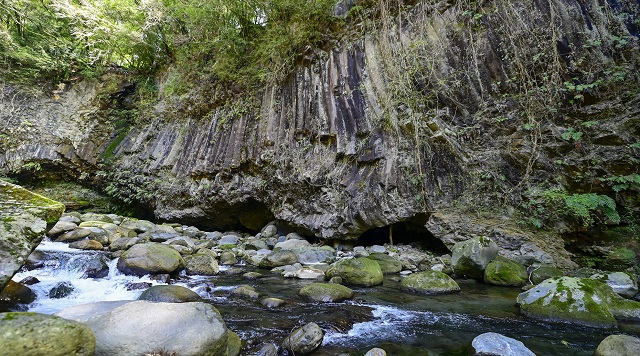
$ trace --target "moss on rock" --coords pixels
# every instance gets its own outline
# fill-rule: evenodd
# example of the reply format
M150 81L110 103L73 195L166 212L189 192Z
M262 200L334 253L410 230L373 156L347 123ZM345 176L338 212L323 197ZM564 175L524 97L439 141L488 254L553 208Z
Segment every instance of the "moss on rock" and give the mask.
M528 282L528 275L526 269L526 267L521 264L498 255L494 260L489 263L485 269L484 276L484 281L493 285L521 287Z
M450 277L444 273L439 271L426 271L424 272L415 273L408 276L402 280L402 286L406 289L417 292L431 294L437 294L457 292L460 290L459 285Z
M339 302L353 298L354 292L349 288L338 284L328 283L314 283L304 287L299 290L298 295L308 300L320 302Z
M369 287L382 284L383 280L383 274L379 264L375 261L367 258L354 258L340 261L335 264L326 272L326 276L330 279L334 277L341 277L345 284Z

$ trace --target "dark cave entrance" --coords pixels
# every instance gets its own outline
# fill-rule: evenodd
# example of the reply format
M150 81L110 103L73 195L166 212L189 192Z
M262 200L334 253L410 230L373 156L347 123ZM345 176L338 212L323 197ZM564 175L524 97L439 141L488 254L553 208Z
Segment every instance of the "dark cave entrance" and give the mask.
M427 215L420 215L407 220L390 225L375 228L365 231L358 239L358 245L364 246L381 245L390 242L390 234L391 232L394 244L398 244L411 245L438 254L448 254L450 251L443 242L438 239L425 227L428 217Z

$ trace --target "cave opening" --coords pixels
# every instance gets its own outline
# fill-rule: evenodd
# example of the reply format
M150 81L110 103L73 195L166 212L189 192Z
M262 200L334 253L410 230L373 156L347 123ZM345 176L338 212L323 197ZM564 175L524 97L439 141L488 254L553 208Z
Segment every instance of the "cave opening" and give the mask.
M363 233L358 240L358 245L364 246L381 245L390 242L390 236L395 244L400 244L409 245L438 254L446 254L450 252L444 243L435 237L425 226L428 216L424 215L420 215L406 220L389 225L370 229Z

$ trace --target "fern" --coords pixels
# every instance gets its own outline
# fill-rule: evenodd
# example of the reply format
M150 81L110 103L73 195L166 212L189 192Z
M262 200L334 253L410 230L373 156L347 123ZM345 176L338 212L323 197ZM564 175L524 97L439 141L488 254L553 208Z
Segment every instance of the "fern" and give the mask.
M616 204L614 200L608 196L591 193L586 194L574 194L565 198L565 203L571 214L582 222L584 226L592 226L595 222L593 215L604 215L607 221L616 224L620 224L620 217L616 209Z

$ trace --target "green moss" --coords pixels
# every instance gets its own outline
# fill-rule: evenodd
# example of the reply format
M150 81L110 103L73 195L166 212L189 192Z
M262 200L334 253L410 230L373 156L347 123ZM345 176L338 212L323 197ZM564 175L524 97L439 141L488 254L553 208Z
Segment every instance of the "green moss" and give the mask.
M235 356L239 355L242 347L242 341L239 335L234 332L230 330L228 332L226 356Z
M326 273L328 278L341 277L346 284L362 286L368 287L382 284L383 280L383 274L379 264L375 261L367 258L356 258L352 259L347 259L340 261L331 267Z
M402 280L402 286L406 289L417 292L431 294L436 294L456 292L460 290L459 286L450 276L438 271L427 271L423 272L415 273L408 276Z
M528 281L528 275L525 267L517 262L508 259L501 256L498 256L486 266L484 277L484 281L491 284L502 286L510 286L519 287L525 285Z
M319 302L338 302L353 298L354 292L349 288L338 284L328 283L314 283L304 287L299 290L298 295L309 300Z

